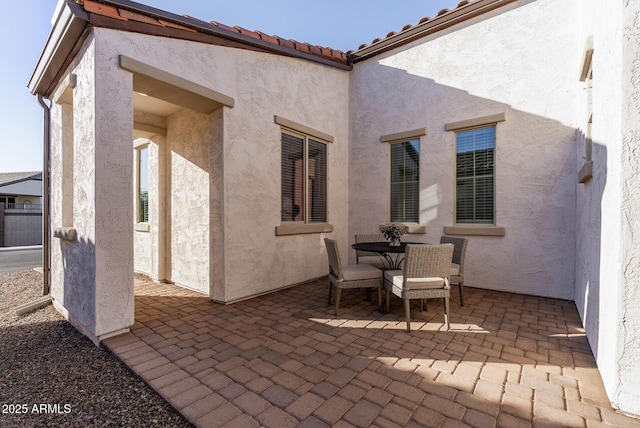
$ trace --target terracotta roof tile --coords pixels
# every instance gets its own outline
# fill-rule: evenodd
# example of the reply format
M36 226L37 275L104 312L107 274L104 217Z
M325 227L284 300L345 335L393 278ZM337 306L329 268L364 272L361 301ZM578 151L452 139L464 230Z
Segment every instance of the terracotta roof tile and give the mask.
M229 31L230 31L238 33L240 32L238 28L228 26L224 24L213 21L211 21L210 24L212 24L218 27L219 28Z
M321 49L317 46L309 45L310 51L312 54L317 55L321 55L322 53Z
M127 18L122 17L118 12L118 8L108 5L103 4L88 0L84 0L84 7L87 12L95 13L106 16L121 20L127 20Z
M148 23L150 24L157 25L159 24L159 20L155 18L149 16L134 12L122 9L118 10L120 16L129 20Z
M279 42L277 37L271 36L256 30L255 32L256 32L263 41L278 45L279 45Z
M172 20L171 14L157 13L157 10L134 9L125 4L119 4L117 0L72 0L84 7L87 12L126 21L128 20L193 32L203 31L200 27L204 28L214 26L221 30L250 37L257 40L312 55L331 59L342 63L346 63L350 54L355 51L350 50L346 52L326 47L316 46L294 40L288 40L275 35L270 35L257 31L251 31L238 26L231 27L214 21L207 22L188 15L181 15L194 23L191 27L188 22L177 19ZM424 17L415 25L407 24L399 32L391 31L383 38L375 38L372 42L361 44L356 50L360 50L389 38L399 35L403 32L410 30L416 26L438 18L452 11L463 7L478 0L461 0L454 9L441 9L434 18Z
M253 31L249 30L243 28L238 26L234 26L240 33L240 34L254 38L259 40L261 39L259 34Z
M191 32L195 32L197 31L192 28L191 28L172 22L161 19L158 19L159 24L163 26L164 27L179 29Z
M361 44L357 49L360 50L394 36L411 29L418 25L425 23L438 18L452 11L463 7L478 0L461 0L454 9L449 9L445 8L440 10L433 18L426 16L419 20L417 24L415 25L408 24L403 27L400 32L396 32L392 31L387 34L384 38L375 38L372 42L368 43ZM352 52L351 50L346 53L351 54Z
M295 45L295 49L303 52L310 53L311 53L311 47L310 45L306 43L302 43L295 40L291 40L294 44Z
M280 45L287 48L292 49L296 49L295 44L293 41L282 38L278 38L279 42Z
M181 16L186 20L178 19L175 15L152 8L131 6L118 0L71 0L84 7L87 12L124 21L141 22L147 24L178 29L191 32L206 32L206 28L213 26L221 30L250 37L273 45L295 50L339 62L346 65L348 56L342 51L325 47L313 46L309 44L285 39L275 35L270 35L257 31L253 31L237 26L232 27L215 21L205 21L185 14Z

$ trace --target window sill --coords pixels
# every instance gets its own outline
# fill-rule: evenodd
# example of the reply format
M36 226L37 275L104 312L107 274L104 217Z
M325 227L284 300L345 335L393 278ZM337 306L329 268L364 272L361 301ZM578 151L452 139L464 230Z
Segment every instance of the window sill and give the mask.
M494 225L468 225L444 226L444 233L448 235L455 235L478 236L496 236L501 237L505 236L506 231L505 228L506 227Z
M276 236L319 233L328 233L333 231L333 225L326 223L302 224L295 224L286 224L275 227L275 232Z
M77 233L75 228L71 227L58 227L54 229L54 234L53 232L54 237L67 241L76 241L77 239Z
M592 178L593 166L593 161L585 161L584 165L582 167L578 173L578 182L581 183L585 183L591 179Z
M135 224L134 225L134 230L137 232L150 232L150 225L147 223L137 223Z
M395 222L391 222L394 224L402 225L407 226L408 230L407 234L426 234L427 232L427 227L426 225L422 225L418 223L411 223ZM385 226L391 224L389 223L385 225L381 225L381 226Z

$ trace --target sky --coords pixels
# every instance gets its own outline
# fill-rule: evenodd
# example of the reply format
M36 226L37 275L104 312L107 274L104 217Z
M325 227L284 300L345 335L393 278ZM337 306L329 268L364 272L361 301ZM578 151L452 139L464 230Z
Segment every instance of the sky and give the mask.
M258 30L264 33L345 51L357 49L362 43L367 43L392 31L398 32L406 24L416 25L424 16L434 17L442 8L454 9L460 0L399 0L392 2L385 0L268 0L141 0L144 4L180 15L186 14L205 21L215 21L231 26L237 25L250 30ZM36 98L29 92L27 85L43 49L51 28L51 19L58 0L36 0L35 2L15 1L3 3L5 20L0 28L0 53L4 66L0 67L0 91L2 98L0 105L0 172L41 171L43 164L43 111Z

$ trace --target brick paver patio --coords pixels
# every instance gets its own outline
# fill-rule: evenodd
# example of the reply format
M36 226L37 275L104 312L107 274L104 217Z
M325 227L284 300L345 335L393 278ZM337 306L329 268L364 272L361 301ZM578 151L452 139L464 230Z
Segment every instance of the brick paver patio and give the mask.
M640 421L616 413L610 405L573 302L469 288L465 288L465 307L460 307L455 288L451 294L452 331L442 331L443 315L441 300L429 300L427 313L412 308L412 332L406 334L402 301L393 300L390 314L378 313L374 299L366 302L363 290L345 290L339 318L327 304L327 280L320 280L231 305L214 304L207 297L175 286L136 281L135 323L130 333L107 339L102 343L198 427L350 427L394 427L403 426L426 427L586 427L607 426L640 427Z

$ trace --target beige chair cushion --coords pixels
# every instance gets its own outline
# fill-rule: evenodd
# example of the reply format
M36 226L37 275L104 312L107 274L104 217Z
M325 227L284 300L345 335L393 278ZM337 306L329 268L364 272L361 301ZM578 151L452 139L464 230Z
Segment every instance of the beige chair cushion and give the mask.
M411 278L407 279L406 288L409 289L433 289L444 288L446 283L444 278L438 277L431 277L427 278Z
M401 297L402 288L403 284L403 270L389 270L384 272L384 277L386 282L393 284L391 290L394 295Z
M346 281L362 280L380 278L382 277L382 271L379 269L367 264L358 264L356 265L349 265L342 268L343 278Z
M407 279L407 289L435 289L444 288L446 279L438 277L431 277L429 278L411 278ZM386 281L392 284L392 293L400 297L403 285L403 270L395 270L393 271L387 271L383 274Z
M459 264L455 263L451 263L450 275L453 276L457 276L459 273L459 268L460 270Z
M358 264L367 264L375 267L381 269L386 269L388 266L387 262L383 263L383 261L380 257L373 255L375 256L364 256L358 257Z

